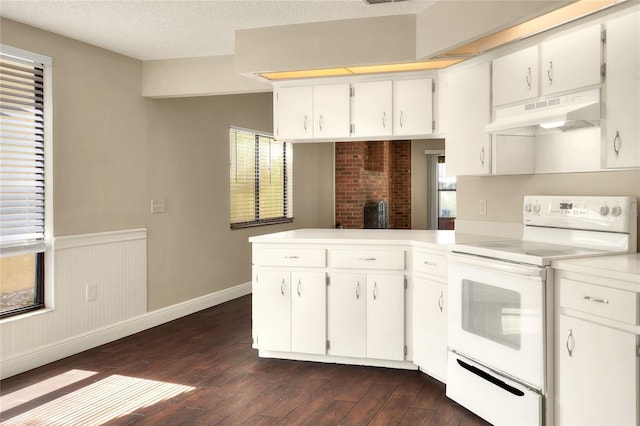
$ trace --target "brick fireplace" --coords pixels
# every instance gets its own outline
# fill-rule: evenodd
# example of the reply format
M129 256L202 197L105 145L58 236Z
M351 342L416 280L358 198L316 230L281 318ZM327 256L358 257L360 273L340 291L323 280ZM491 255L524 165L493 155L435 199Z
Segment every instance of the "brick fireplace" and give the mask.
M388 229L411 229L411 141L372 141L370 142L340 142L335 144L335 163L336 223L344 228L359 229L364 228L364 207L369 202L388 201Z

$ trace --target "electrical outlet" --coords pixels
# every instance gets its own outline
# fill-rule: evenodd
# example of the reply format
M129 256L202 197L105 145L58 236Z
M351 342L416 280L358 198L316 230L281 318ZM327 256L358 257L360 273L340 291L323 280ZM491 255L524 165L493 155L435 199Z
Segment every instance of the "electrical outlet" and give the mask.
M85 288L85 300L86 302L95 301L97 298L97 285L93 284L94 285L87 285Z
M166 203L165 199L152 199L151 202L151 210L152 214L162 213L166 213Z
M487 213L487 201L485 200L480 200L479 203L479 214L484 215L488 214Z

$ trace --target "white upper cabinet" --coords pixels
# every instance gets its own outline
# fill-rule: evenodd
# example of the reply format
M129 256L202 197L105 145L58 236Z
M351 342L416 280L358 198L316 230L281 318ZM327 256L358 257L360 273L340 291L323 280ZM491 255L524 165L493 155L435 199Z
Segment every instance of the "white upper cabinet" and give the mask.
M313 86L313 115L314 119L313 130L313 134L314 138L326 138L349 137L350 133L350 88L349 84L337 84L333 85Z
M397 80L393 82L393 134L398 136L431 134L433 131L433 79L423 79Z
M336 141L381 139L412 136L424 136L433 134L434 129L433 112L433 79L421 77L405 78L400 79L376 80L347 80L341 79L339 83L329 85L329 79L319 80L315 84L303 86L287 86L274 88L274 134L276 138L292 141Z
M532 99L540 96L539 81L539 50L538 46L533 46L501 57L494 60L492 64L493 68L492 75L493 105L496 106Z
M335 85L285 87L276 89L274 96L274 129L276 138L283 139L300 140L318 138L348 138L350 130L350 105L349 84L337 84Z
M275 137L281 139L308 139L313 137L313 90L312 86L302 86L300 87L289 87L276 89L274 96L274 111L276 111L274 125Z
M541 89L542 95L551 95L601 83L602 44L601 39L601 25L594 25L583 29L575 30L541 43Z
M607 22L606 61L606 108L603 137L605 157L604 166L608 168L640 167L640 25L640 11Z
M353 136L364 137L391 136L393 131L392 114L392 81L377 81L373 82L360 82L354 84L354 102L353 107L354 125Z
M486 175L491 174L491 136L485 132L485 127L491 120L490 85L490 62L485 62L458 70L449 72L444 76L446 85L445 112L447 118L446 131L446 144L447 172L451 175Z

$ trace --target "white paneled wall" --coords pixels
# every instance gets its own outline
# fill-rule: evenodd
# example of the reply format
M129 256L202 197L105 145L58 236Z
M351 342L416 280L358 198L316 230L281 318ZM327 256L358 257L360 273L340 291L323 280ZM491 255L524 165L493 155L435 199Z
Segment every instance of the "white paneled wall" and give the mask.
M53 295L49 294L46 300L54 302L46 310L4 320L0 324L0 375L5 377L35 366L61 358L103 343L112 339L114 325L146 314L147 252L147 238L145 229L132 230L74 236L56 237L53 244L53 265L47 264L45 271L54 278L47 291L53 291ZM95 286L96 292L95 300L87 301L87 286Z

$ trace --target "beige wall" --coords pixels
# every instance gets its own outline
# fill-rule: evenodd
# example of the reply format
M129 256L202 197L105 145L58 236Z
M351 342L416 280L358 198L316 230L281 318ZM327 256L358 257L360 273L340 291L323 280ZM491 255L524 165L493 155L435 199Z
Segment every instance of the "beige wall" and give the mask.
M294 146L294 224L263 227L231 232L228 225L228 129L230 124L271 132L272 124L272 93L209 97L149 100L141 96L142 62L12 21L1 19L1 43L53 57L53 111L54 235L59 236L138 228L148 228L148 309L153 310L250 281L251 256L247 238L251 235L299 227L330 227L333 223L333 206L325 202L333 192L333 148L331 144ZM151 198L166 198L167 214L150 215Z
M51 57L53 61L52 74L53 106L54 230L55 236L144 227L148 201L145 193L147 160L146 129L147 101L140 96L140 77L141 63L132 59L8 20L2 18L0 37L2 43Z
M235 72L235 59L234 55L217 56L144 61L142 65L142 95L146 97L161 98L168 97L222 95L244 93L272 92L272 88L270 84L259 81L255 78L248 78Z
M294 145L294 224L261 227L233 231L229 227L229 126L233 125L268 132L272 131L272 93L241 95L154 100L151 105L148 126L149 176L149 197L166 198L167 214L148 215L149 243L149 308L154 309L177 301L190 299L251 280L251 249L247 240L249 236L302 227L331 227L333 219L332 205L327 208L325 200L331 199L333 191L333 173L321 173L325 169L332 170L333 152L331 144Z
M364 65L377 65L383 63L406 62L415 60L416 44L416 16L412 14L309 23L239 30L235 34L235 57L236 71L245 74L273 71L284 71Z
M524 195L558 195L633 196L640 199L640 170L632 171L613 171L590 173L578 173L477 177L459 177L457 185L457 215L459 219L469 220L517 223L522 224L522 201ZM487 215L479 215L479 203L481 199L487 200Z

